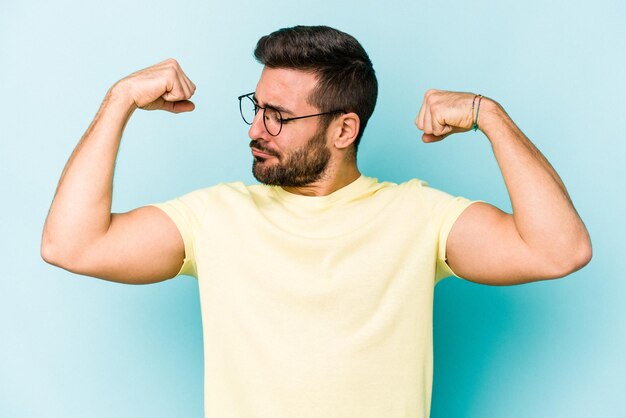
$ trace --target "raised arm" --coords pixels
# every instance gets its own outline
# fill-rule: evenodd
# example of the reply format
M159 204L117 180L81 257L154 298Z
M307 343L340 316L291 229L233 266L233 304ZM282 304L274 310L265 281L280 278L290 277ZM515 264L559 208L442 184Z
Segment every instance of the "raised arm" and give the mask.
M448 264L460 276L474 282L495 285L507 285L563 277L581 268L590 261L592 253L590 238L584 224L577 213L562 181L548 161L515 124L500 105L491 99L483 97L478 114L478 126L490 141L505 182L514 211L510 215L487 203L476 203L467 208L459 217L452 228L448 237L446 251ZM473 100L477 111L478 98L473 94L428 90L416 121L418 128L424 131L423 141L428 143L438 141L453 133L468 131L476 118L472 110Z
M154 282L173 277L181 266L184 258L184 246L179 232L168 216L155 207L144 207L122 214L111 214L113 176L115 163L124 128L136 108L148 110L164 110L175 113L192 111L195 105L188 100L194 94L195 86L187 77L174 59L167 60L132 74L116 83L107 93L97 114L71 155L62 173L44 226L40 253L46 262L76 273L114 281L137 284Z

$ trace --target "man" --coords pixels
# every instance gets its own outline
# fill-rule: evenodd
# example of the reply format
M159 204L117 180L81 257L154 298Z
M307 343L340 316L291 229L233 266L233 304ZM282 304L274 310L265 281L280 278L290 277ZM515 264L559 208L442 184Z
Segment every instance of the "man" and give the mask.
M205 350L205 416L210 417L423 417L429 416L432 378L432 303L435 283L452 274L478 283L504 285L562 277L586 265L592 256L589 236L556 172L495 101L475 94L428 90L416 120L425 142L439 141L451 134L478 127L489 138L512 201L513 215L482 202L473 202L435 190L416 179L397 185L362 176L356 164L357 146L376 103L377 83L372 64L355 38L329 27L296 27L279 30L260 39L254 54L264 67L254 93L239 96L242 118L249 123L254 175L263 185L223 184L192 192L168 202L142 207L126 213L110 213L114 164L125 125L136 108L177 112L193 111L191 99L196 87L174 60L168 60L125 77L110 89L97 115L73 153L63 173L44 228L41 256L48 262L77 273L125 283L152 283L186 273L199 279Z

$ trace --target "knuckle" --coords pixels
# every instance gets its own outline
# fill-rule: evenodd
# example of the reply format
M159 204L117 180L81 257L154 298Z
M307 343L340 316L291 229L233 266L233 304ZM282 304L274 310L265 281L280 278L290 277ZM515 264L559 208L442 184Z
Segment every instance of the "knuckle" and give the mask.
M167 97L165 97L166 100L171 101L178 101L184 99L184 98L177 92L174 91L167 94Z
M177 72L175 68L173 67L169 67L166 69L166 73L168 77L171 77L175 79L177 78Z
M177 71L180 67L178 61L172 58L169 58L167 61L167 66L175 71Z

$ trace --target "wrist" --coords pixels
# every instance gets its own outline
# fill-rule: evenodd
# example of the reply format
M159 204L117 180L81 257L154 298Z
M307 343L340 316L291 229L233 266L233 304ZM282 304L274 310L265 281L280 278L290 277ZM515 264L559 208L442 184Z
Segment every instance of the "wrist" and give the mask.
M138 108L135 103L133 98L124 90L119 87L117 82L116 85L112 86L107 92L98 112L98 115L106 120L115 124L120 124L122 130L136 109Z
M123 80L120 80L111 87L107 93L106 97L106 101L117 107L121 107L128 112L133 113L138 107L131 93L128 88L123 82Z
M502 125L508 117L507 113L501 105L494 100L487 97L483 97L480 106L479 116L477 121L478 127L483 133L489 137L489 134L498 129L498 127Z

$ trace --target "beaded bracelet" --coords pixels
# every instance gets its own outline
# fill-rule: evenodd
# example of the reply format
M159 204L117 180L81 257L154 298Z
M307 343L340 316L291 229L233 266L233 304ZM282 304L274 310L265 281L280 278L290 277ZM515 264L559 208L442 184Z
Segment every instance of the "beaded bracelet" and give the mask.
M476 96L475 94L472 104L472 117L474 120L472 127L473 131L477 131L478 127L478 117L480 106L481 101L483 96L479 94L477 94ZM474 111L475 101L477 97L479 98L475 116L474 118Z

